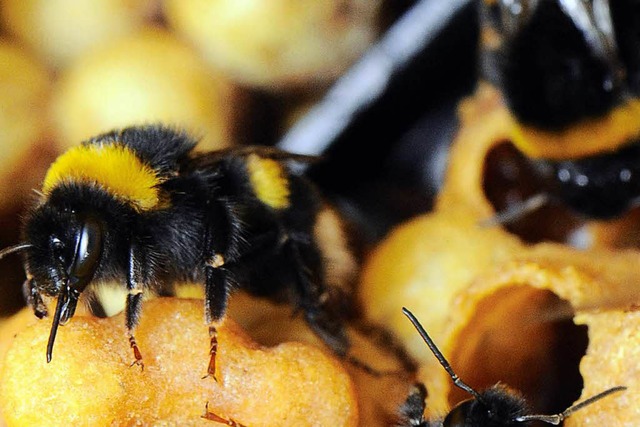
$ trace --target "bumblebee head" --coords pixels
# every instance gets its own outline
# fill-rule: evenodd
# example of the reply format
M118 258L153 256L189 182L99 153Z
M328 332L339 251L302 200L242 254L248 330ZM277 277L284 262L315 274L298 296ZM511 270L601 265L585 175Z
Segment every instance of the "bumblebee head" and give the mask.
M27 219L24 229L24 236L26 244L26 266L32 300L41 301L42 295L58 298L47 349L47 361L50 361L58 326L65 323L74 315L79 297L91 281L100 263L103 250L104 226L97 214L76 211L72 209L58 209L46 203L33 211ZM38 303L33 305L37 316L46 314L39 311Z
M470 425L470 420L475 425L503 427L520 427L529 425L529 423L519 421L519 417L523 416L527 412L526 403L518 394L500 385L495 385L480 394L478 398L469 399L461 402L451 410L445 418L443 422L443 427L464 427Z

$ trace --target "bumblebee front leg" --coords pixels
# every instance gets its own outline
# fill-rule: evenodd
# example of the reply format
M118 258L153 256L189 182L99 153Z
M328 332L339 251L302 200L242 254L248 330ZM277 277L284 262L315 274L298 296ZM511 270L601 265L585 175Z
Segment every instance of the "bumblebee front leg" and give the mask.
M218 347L217 332L215 324L221 320L226 312L228 299L228 294L230 287L230 272L224 268L225 262L223 255L219 254L215 254L209 258L205 268L205 315L206 321L209 326L210 346L210 359L207 372L204 378L211 376L217 383L216 368L216 359Z
M136 255L133 244L130 249L129 258L129 262L127 278L127 296L125 310L125 319L129 342L134 356L134 360L130 366L137 365L144 369L144 365L142 360L142 356L133 333L133 331L138 324L141 310L143 291L141 280L141 267Z
M28 306L32 308L36 317L41 319L47 316L48 314L47 308L40 294L37 289L34 278L29 274L27 274L27 278L23 284L23 294Z

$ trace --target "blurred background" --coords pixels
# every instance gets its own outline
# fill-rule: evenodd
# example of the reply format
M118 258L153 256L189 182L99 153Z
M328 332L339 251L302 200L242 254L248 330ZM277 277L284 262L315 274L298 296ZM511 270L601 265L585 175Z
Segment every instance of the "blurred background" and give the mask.
M71 0L0 0L0 246L18 243L20 219L52 160L61 152L87 138L118 127L159 121L186 128L201 139L200 149L208 150L241 144L277 145L293 151L321 154L324 160L307 171L324 192L348 213L368 245L379 241L395 223L429 210L442 179L448 147L456 128L455 103L474 88L476 77L476 49L478 30L475 4L469 1L349 0L94 0L88 3ZM16 262L1 262L0 314L10 314L24 305L20 287L25 275Z

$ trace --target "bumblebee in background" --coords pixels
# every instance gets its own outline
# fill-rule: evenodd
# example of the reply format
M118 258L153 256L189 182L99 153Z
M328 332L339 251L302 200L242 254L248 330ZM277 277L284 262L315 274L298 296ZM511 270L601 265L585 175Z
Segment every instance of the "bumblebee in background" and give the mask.
M408 309L402 308L403 312L412 323L439 362L450 376L455 386L469 393L473 397L458 404L441 420L432 421L425 418L424 414L427 391L423 384L416 383L399 411L401 427L526 427L537 421L554 425L558 425L576 411L601 399L613 393L625 390L627 387L613 387L572 406L561 413L549 415L532 414L525 399L516 392L502 385L497 384L485 390L478 392L461 380L455 373L450 365L416 317Z
M560 201L575 212L589 218L604 219L618 216L640 203L640 2L634 0L484 0L481 7L483 20L483 65L485 77L500 89L514 118L512 141L518 150L528 158L541 185L537 201ZM529 203L534 208L541 203Z
M215 325L225 314L230 293L240 287L254 295L290 302L303 313L308 325L339 355L344 356L350 346L342 323L356 271L356 262L350 251L338 217L323 201L313 185L293 171L292 163L313 161L312 157L292 154L267 147L244 147L205 153L194 152L196 141L184 133L160 125L126 128L95 137L63 153L52 165L46 174L38 202L27 214L23 229L23 242L4 251L2 255L18 251L23 252L27 279L24 285L25 297L38 317L47 316L46 297L58 297L47 349L47 361L51 360L57 328L73 317L81 293L90 299L97 282L114 281L125 284L127 290L125 319L136 363L142 365L142 355L136 343L133 332L139 320L143 295L147 290L159 295L172 295L178 282L204 282L206 322L211 326L211 358L208 373L215 378L216 333ZM327 239L326 233L338 233Z

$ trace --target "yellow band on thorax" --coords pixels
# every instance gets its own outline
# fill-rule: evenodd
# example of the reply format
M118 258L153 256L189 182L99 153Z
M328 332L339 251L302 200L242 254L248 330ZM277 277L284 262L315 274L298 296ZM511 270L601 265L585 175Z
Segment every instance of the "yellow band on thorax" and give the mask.
M289 198L290 194L289 181L282 165L274 159L262 158L255 154L252 154L247 157L247 167L249 174L250 182L255 194L261 202L275 209L282 209L289 206Z
M43 191L46 196L59 184L65 182L93 183L98 185L115 197L130 204L137 210L141 211L153 209L158 205L160 200L157 185L161 182L153 169L141 161L132 150L123 145L115 144L87 144L74 147L58 157L48 170L43 183Z
M617 107L601 118L584 120L584 121L563 131L547 131L514 122L512 134L512 142L526 155L533 158L543 158L553 160L575 159L613 151L629 143L640 135L640 100L633 99Z

